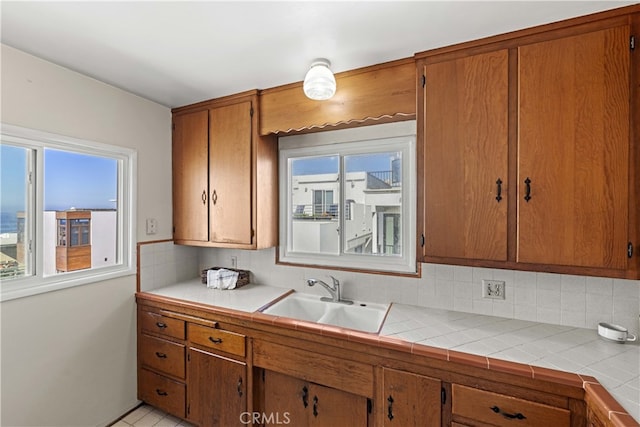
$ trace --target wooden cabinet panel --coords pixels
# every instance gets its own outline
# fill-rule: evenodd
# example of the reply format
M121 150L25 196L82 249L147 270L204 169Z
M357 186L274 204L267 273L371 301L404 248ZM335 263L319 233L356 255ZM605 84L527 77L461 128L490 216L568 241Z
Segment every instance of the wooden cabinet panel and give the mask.
M252 165L251 102L248 101L210 109L209 152L209 158L211 205L210 233L213 242L251 244L253 228L252 221L252 183L253 169Z
M176 343L158 338L148 336L143 334L140 338L141 342L139 358L140 358L142 365L182 379L185 377L185 345Z
M138 398L168 413L181 418L185 418L185 401L186 403L185 384L174 381L145 369L138 370Z
M264 387L264 404L263 413L269 416L289 421L291 425L302 426L325 426L329 427L338 426L367 426L367 398L349 393L312 383L286 375L267 370L265 374Z
M452 417L461 416L468 420L464 423L472 426L471 420L491 425L508 427L513 426L516 421L518 426L529 426L533 427L546 426L552 426L557 427L570 426L571 415L569 410L542 404L504 395L463 386L456 384L452 384Z
M201 427L214 427L241 426L246 425L242 421L247 419L241 416L247 411L247 373L246 364L193 348L189 348L188 393L189 411L187 415L189 420L196 423Z
M344 360L340 358L311 352L261 340L253 340L253 361L256 366L283 373L312 382L347 391L351 393L369 397L373 397L374 380L373 375L373 366L353 360Z
M168 317L150 311L138 310L139 314L138 318L141 325L141 329L146 332L154 333L181 340L185 339L185 321Z
M426 78L424 117L424 204L425 256L496 260L507 261L507 206L508 174L508 50L503 50L469 56L426 65L423 72Z
M261 112L260 131L261 135L345 124L371 121L373 123L384 122L383 118L407 120L414 117L416 112L416 102L415 81L416 71L413 58L406 59L336 74L337 91L333 98L321 102L309 99L304 94L301 82L262 91L260 98L260 108Z
M442 386L440 380L419 375L413 373L384 368L382 376L382 389L378 413L382 421L382 425L387 426L410 427L408 426L437 427L442 425L441 406L441 390Z
M173 171L173 205L174 239L178 240L185 239L205 242L209 240L208 221L209 210L208 179L208 111L204 110L180 115L173 115L173 149L172 153Z
M618 26L613 28L521 46L518 50L519 75L518 136L518 235L517 262L619 269L627 267L629 146L629 26ZM530 179L529 191L525 182Z
M245 336L237 333L189 323L188 328L189 342L216 350L232 354L237 356L244 357L246 352Z

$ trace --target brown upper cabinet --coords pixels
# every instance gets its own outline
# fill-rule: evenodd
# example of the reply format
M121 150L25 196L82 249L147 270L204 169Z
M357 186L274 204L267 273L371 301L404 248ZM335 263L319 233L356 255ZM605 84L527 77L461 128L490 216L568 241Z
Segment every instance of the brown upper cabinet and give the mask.
M633 118L638 116L638 51L633 49L633 33L639 29L638 7L634 6L423 53L416 55L418 72L425 78L418 86L419 190L420 244L424 242L421 261L616 277L637 278L640 274L638 252L639 238L638 173L640 158L637 141L638 125Z
M304 95L301 82L294 83L261 91L260 100L261 117L260 134L283 133L339 128L414 119L416 113L415 64L412 58L371 66L336 74L337 91L333 98L325 101L316 101L309 99Z
M236 95L179 108L173 110L173 181L174 239L177 244L252 249L274 246L277 241L277 143L273 137L262 137L258 135L257 90Z

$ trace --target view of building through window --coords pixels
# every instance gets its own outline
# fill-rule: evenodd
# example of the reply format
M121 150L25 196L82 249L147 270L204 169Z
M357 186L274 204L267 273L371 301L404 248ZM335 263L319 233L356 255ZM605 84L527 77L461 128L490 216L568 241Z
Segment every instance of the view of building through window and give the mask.
M117 225L118 159L63 150L44 148L43 153L43 174L42 251L42 277L65 272L114 265L117 261ZM34 274L31 258L35 243L34 229L35 213L35 162L36 150L4 143L0 144L0 159L2 170L0 177L0 277L7 279Z
M402 175L401 170L402 158L400 152L386 152L382 153L349 155L344 156L302 157L290 159L291 177L291 214L292 252L339 254L342 248L344 253L392 256L402 256L402 231L401 226L402 204ZM344 164L342 177L340 170L341 158ZM341 216L345 228L341 230Z

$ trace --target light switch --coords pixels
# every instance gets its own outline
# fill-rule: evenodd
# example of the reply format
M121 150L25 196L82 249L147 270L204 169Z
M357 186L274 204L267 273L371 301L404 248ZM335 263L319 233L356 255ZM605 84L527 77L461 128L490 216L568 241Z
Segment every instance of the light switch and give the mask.
M154 218L148 218L146 221L146 233L147 235L156 234L157 232L157 220Z

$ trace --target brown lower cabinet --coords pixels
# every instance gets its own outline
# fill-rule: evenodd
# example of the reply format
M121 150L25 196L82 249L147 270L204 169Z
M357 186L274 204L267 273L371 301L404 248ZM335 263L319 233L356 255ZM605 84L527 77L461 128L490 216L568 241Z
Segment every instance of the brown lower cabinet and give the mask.
M295 426L367 426L368 413L367 408L367 398L272 371L264 370L264 401L263 408L264 420L270 420L272 424L289 424Z
M188 363L188 413L187 418L191 422L201 426L244 426L242 415L247 409L247 394L246 390L247 378L246 363L227 358L195 348L189 348Z
M412 346L387 346L375 335L354 342L351 334L325 336L322 329L248 318L246 315L202 307L138 293L138 397L149 404L201 427L256 425L398 427L425 426L551 426L555 427L612 426L605 410L585 393L582 385L535 379L525 375L492 370L460 362L456 363L411 352Z
M379 418L384 426L413 426L436 427L442 425L442 404L441 400L442 382L438 379L412 373L386 368L382 368L382 383L379 409Z

